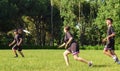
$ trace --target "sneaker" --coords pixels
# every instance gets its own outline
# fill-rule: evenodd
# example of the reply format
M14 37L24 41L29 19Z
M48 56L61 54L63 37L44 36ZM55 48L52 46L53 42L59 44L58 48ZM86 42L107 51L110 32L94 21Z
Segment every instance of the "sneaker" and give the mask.
M22 56L23 58L25 57L23 56Z
M118 61L117 64L120 64L120 61Z
M88 64L90 68L91 67L92 67L93 64L91 60Z
M113 60L116 62L119 62L119 59L117 57Z

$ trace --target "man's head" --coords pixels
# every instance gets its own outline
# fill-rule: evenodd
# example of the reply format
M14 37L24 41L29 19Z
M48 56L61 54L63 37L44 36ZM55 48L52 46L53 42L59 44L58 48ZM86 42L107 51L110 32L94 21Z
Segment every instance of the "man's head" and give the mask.
M17 33L18 35L18 30L16 28L14 31L15 36Z
M70 31L70 26L65 26L64 29L65 34L67 31Z
M107 18L106 20L106 24L109 25L113 23L113 20L111 18Z
M23 33L23 30L22 29L18 29L18 33L21 34Z

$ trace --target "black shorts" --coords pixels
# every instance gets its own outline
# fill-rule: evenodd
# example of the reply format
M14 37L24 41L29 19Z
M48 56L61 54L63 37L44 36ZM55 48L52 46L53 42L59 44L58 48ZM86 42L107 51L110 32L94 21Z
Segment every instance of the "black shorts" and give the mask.
M71 43L71 44L67 50L69 51L74 55L78 54L79 52L79 45L75 42Z
M16 43L12 48L12 49L20 51L22 51L22 47L21 46L17 46Z
M107 41L107 44L106 44L104 49L107 50L115 50L114 46L115 44L115 40L114 39L110 39L108 43Z

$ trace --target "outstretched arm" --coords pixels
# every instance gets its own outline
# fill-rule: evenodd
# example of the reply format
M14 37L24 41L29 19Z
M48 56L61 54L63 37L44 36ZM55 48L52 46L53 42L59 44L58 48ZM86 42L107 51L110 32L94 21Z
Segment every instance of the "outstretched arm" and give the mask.
M65 46L65 43L63 43L63 44L58 47L60 48L62 47Z
M13 40L13 42L8 45L11 46L15 43L15 40Z

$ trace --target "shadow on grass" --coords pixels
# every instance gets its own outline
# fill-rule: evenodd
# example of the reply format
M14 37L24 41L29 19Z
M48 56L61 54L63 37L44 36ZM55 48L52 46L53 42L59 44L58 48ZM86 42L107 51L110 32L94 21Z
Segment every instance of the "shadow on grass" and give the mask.
M110 67L110 65L93 65L93 67Z

